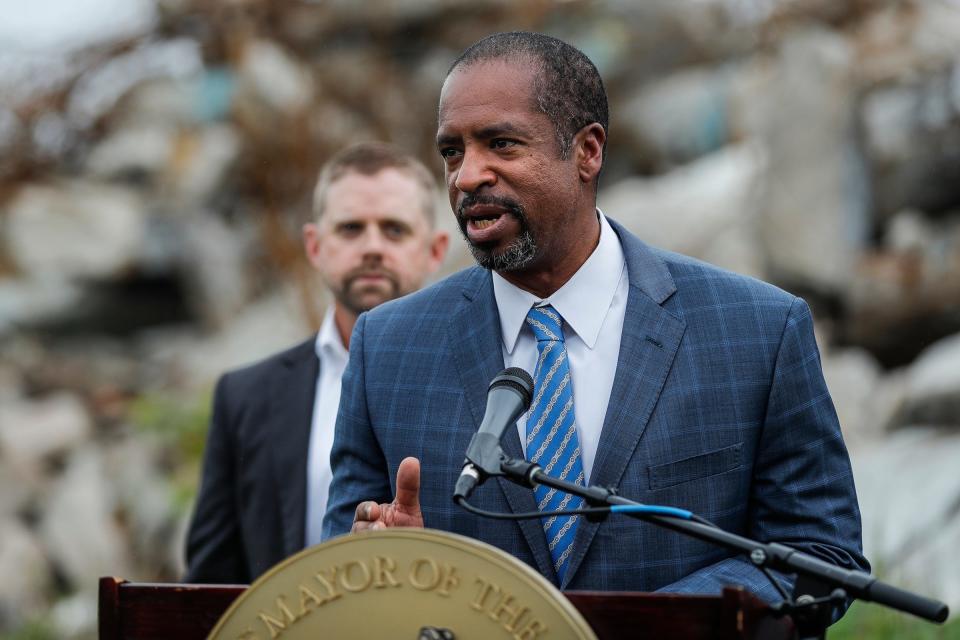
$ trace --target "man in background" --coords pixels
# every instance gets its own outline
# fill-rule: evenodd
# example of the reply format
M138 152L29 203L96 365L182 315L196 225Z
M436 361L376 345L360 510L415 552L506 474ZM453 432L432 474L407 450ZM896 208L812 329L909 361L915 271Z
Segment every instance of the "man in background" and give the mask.
M441 265L448 245L447 233L436 230L434 204L438 185L429 171L418 160L386 144L364 143L347 148L331 158L322 170L315 190L312 221L302 227L306 255L334 297L317 335L293 348L223 376L217 384L198 500L187 538L187 582L248 583L281 560L319 541L331 475L329 460L340 393L340 379L347 362L351 332L359 314L382 303L414 291Z

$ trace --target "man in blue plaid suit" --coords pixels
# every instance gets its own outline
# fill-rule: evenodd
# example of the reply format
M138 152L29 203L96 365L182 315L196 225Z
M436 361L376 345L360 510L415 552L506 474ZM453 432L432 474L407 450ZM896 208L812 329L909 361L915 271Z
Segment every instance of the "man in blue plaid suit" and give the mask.
M479 265L361 316L354 330L331 458L334 474L323 537L386 526L425 526L463 534L493 544L528 563L561 588L716 593L725 585L742 585L770 601L777 597L769 582L743 558L709 544L618 515L596 523L580 518L554 534L544 521L507 522L482 519L458 509L450 499L467 446L483 417L488 382L505 366L522 366L551 387L552 402L572 387L571 398L535 409L502 439L507 455L532 458L548 445L537 445L543 414L564 439L552 461L590 484L616 487L621 495L641 502L686 508L730 531L765 541L779 541L843 567L869 570L861 551L860 519L849 461L821 370L809 309L800 299L770 285L647 246L594 207L607 132L606 96L597 70L581 52L558 40L537 34L513 33L492 35L469 48L452 66L441 92L437 141L453 210ZM480 487L470 500L486 510L521 512L552 509L549 499L500 479ZM562 371L562 385L549 376Z

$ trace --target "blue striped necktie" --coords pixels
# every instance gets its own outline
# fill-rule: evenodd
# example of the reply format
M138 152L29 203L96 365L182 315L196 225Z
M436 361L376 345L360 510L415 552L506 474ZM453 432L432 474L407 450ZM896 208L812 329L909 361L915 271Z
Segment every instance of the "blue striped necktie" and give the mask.
M552 306L532 307L525 320L536 335L539 357L534 373L534 397L526 421L526 450L528 458L541 466L548 475L581 485L585 482L573 403L572 382L562 330L563 319ZM573 541L580 516L551 516L542 520L555 570L561 585L567 568L573 548ZM536 486L535 494L540 512L579 508L583 506L583 499L543 486Z

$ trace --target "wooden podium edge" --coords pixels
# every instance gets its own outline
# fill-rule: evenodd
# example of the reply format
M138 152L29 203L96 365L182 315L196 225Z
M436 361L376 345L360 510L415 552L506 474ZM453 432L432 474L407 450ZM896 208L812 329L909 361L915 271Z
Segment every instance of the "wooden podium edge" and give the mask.
M101 577L99 581L98 614L98 637L102 640L120 640L120 587L127 581L120 578L109 576L111 577Z
M204 585L165 583L135 583L116 577L102 577L99 582L98 627L100 640L128 640L132 638L147 640L167 640L174 629L181 640L206 638L224 611L247 589L249 585ZM689 617L700 619L700 634L686 637L705 637L702 623L712 620L716 625L709 637L727 640L740 640L756 638L790 638L794 628L789 618L772 618L765 604L743 588L726 587L719 596L659 593L576 591L563 592L565 596L584 617L601 639L624 637L624 621L633 617L686 610ZM189 628L186 636L181 633Z

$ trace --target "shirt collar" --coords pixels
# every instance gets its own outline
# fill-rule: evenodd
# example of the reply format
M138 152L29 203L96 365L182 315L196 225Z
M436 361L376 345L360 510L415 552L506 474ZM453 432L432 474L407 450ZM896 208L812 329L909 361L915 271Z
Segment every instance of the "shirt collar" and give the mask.
M348 356L348 352L344 346L336 326L334 315L334 304L330 304L326 311L315 341L315 348L317 356L323 361L325 358L336 357L346 360Z
M575 274L555 293L544 300L512 284L494 271L492 275L494 292L500 318L503 343L508 353L512 354L530 308L540 304L551 304L563 318L567 326L577 334L591 350L595 345L606 315L619 285L625 266L625 259L618 237L599 210L600 236L597 247ZM604 313L596 313L601 308Z

